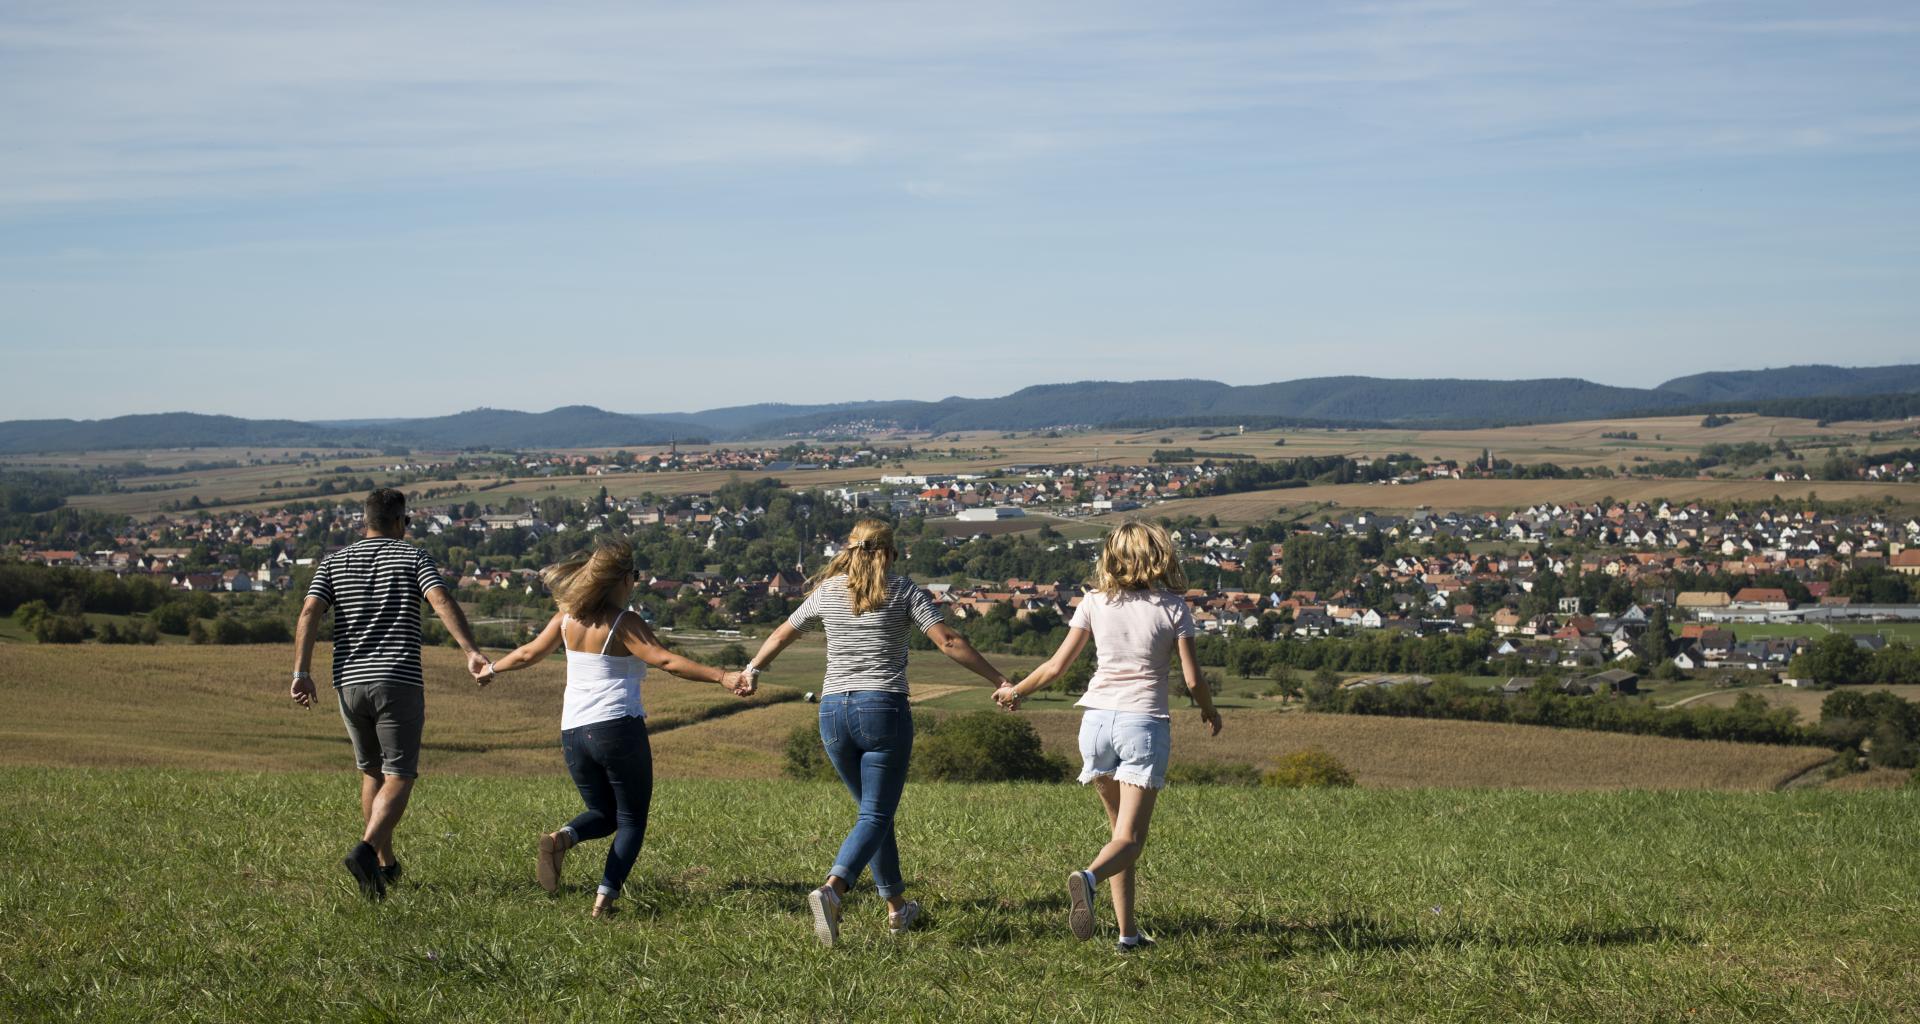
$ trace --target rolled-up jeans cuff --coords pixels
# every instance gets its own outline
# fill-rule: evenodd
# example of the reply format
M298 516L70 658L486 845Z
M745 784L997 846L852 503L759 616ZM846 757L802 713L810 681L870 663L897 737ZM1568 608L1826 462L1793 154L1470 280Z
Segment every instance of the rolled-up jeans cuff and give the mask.
M598 886L597 890L598 894L612 898L617 898L620 894L620 889L603 883Z

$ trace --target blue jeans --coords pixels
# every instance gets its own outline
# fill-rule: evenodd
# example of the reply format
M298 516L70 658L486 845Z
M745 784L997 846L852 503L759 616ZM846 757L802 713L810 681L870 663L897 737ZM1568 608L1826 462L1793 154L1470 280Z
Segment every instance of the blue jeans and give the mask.
M641 849L649 812L653 778L650 742L643 717L625 717L562 730L562 742L567 768L587 808L567 824L579 842L613 835L598 892L617 897Z
M826 755L858 804L858 821L842 843L831 874L853 884L864 867L871 866L878 893L884 897L897 896L904 888L894 827L895 813L904 788L913 742L913 725L907 695L882 691L849 691L820 698L819 727Z

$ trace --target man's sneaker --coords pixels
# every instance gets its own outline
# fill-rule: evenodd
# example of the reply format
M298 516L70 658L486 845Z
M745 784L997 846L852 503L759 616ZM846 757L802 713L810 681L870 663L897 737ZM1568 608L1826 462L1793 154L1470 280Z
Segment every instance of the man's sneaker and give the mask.
M916 901L908 901L896 912L889 912L889 929L892 934L897 936L907 934L922 912L922 906Z
M841 913L840 897L831 888L823 886L808 893L808 904L811 914L816 937L823 946L831 947L837 942Z
M385 894L385 881L375 852L371 846L363 842L357 845L342 862L343 867L355 880L363 896L370 900L382 899Z
M1123 954L1141 951L1152 948L1155 944L1153 940L1142 934L1132 943L1121 941L1116 943L1116 950Z
M543 834L538 841L538 850L536 862L536 879L541 888L550 894L557 891L564 861L568 848L562 844L557 836L552 834Z
M390 865L383 865L380 870L385 884L391 886L399 882L403 874L402 865L397 861Z
M1092 937L1094 930L1094 881L1089 872L1075 871L1068 876L1067 886L1070 904L1069 924L1074 936L1083 941Z

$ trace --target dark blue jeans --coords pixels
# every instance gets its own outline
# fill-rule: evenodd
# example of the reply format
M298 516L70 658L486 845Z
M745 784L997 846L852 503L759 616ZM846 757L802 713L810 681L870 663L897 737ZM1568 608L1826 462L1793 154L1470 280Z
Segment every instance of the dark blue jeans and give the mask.
M884 898L900 894L904 887L894 829L895 813L904 788L913 742L913 725L907 695L877 691L850 691L820 698L820 732L826 754L859 806L857 824L844 840L831 873L852 885L865 867L871 866L877 890Z
M580 842L614 835L605 863L599 893L617 896L640 851L649 814L653 777L650 743L643 717L625 717L563 730L562 745L568 770L587 808L567 824Z

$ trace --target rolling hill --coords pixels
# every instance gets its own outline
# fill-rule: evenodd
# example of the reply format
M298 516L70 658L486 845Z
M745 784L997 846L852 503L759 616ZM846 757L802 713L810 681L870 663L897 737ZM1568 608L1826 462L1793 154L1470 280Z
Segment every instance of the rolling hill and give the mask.
M1175 423L1349 426L1479 426L1621 417L1706 409L1728 411L1812 400L1894 396L1902 409L1920 392L1920 365L1855 368L1816 366L1706 373L1680 377L1648 389L1609 386L1575 378L1517 380L1326 377L1240 387L1207 380L1091 381L1038 385L993 398L951 397L937 401L868 401L812 405L759 404L681 413L633 415L584 406L566 406L539 413L483 408L434 418L305 422L180 413L137 415L98 420L25 420L0 422L0 453L219 446L399 446L437 448L577 447L663 444L669 440L754 438L808 433L859 424L923 431L1028 430L1059 426L1144 426Z

